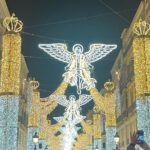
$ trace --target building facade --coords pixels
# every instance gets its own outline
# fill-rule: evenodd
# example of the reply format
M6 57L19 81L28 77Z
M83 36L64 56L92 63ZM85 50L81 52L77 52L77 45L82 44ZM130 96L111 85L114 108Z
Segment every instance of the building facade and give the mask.
M130 134L137 131L138 127L137 126L137 121L136 98L137 100L136 93L135 83L134 64L134 58L132 45L134 37L133 31L133 27L135 23L139 21L139 19L145 20L146 22L150 23L150 1L148 0L142 0L140 4L138 9L129 28L128 29L124 29L121 36L122 42L122 48L112 68L111 72L113 81L114 81L116 86L117 106L116 114L117 118L117 131L120 137L120 139L119 148L122 150L126 150L126 147L129 145L130 141Z

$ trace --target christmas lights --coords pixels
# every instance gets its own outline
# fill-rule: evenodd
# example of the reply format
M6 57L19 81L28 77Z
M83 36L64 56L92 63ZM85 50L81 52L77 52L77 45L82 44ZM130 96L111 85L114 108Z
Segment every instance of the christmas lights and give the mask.
M20 81L21 63L21 37L19 32L22 30L22 26L23 26L22 22L17 19L19 18L14 17L14 13L12 16L13 17L6 17L3 22L3 24L7 31L3 36L2 47L2 54L1 69L0 92L3 95L14 95L18 96L20 91Z
M84 95L80 95L79 99L77 101L76 98L74 95L70 95L69 100L67 100L65 95L58 96L56 97L55 95L51 95L51 96L54 100L55 101L59 104L65 107L67 107L71 104L69 103L72 103L72 105L76 105L76 107L80 107L86 104L92 100L94 98L90 95L88 95L82 94Z
M150 28L150 24L146 23L146 21L142 21L140 18L139 22L135 23L134 28L133 26L133 31L136 35L136 36L133 42L133 46L134 62L135 83L136 89L136 101L137 119L137 124L138 130L143 130L144 132L144 140L148 143L150 139L149 118L150 116L149 112L150 104L150 99L149 95L150 91L150 50L150 39L146 36L149 34Z
M109 127L116 127L116 97L113 91L114 91L114 83L109 81L105 83L104 86L106 90L106 92L104 96L104 101L105 99L104 105L105 103L104 108L106 119L106 125L107 129Z
M144 39L142 38L135 38L133 42L133 46L134 62L134 67L135 81L136 93L136 97L140 97L144 96L144 93L147 93L146 72L146 67L145 52L144 53L145 49L144 46L145 48Z
M101 59L107 55L113 50L117 48L117 45L112 45L98 44L94 44L90 45L90 50L87 52L83 54L83 46L80 44L75 44L73 47L73 53L72 53L67 50L67 46L64 44L58 43L54 43L56 44L39 44L39 48L43 49L46 53L58 60L69 64L65 67L66 72L63 74L64 80L72 86L76 86L77 88L77 93L80 94L82 89L90 90L91 88L95 88L95 84L96 80L93 78L91 78L91 71L93 67L91 64L92 63L97 61Z
M115 145L114 137L116 133L116 128L114 127L108 127L110 128L106 128L106 150L112 150L116 148L116 143Z
M50 113L56 108L57 104L54 100L53 97L53 96L59 98L59 96L63 95L64 93L65 95L65 92L68 86L68 83L64 81L62 81L62 82L58 88L48 97L44 98L40 98L40 112L46 115L46 114L48 115Z

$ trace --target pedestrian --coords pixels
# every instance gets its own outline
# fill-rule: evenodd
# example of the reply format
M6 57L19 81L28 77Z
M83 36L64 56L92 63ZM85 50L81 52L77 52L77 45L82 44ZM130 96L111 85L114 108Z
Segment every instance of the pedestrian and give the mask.
M135 150L135 146L137 142L138 138L138 136L136 132L135 132L130 136L131 138L130 144L127 148L127 150ZM139 146L142 148L144 149L142 150L150 150L149 146L147 144L144 140L142 145Z

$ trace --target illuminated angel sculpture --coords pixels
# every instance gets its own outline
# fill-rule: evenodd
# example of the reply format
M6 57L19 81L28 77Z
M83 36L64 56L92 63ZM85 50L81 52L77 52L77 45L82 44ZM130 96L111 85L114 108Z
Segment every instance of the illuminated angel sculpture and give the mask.
M67 49L67 48L66 44L58 43L54 43L56 44L39 44L39 48L43 49L46 53L58 60L64 62L68 64L65 68L66 72L63 74L64 80L70 84L72 86L76 86L77 88L77 93L80 94L82 89L90 90L90 89L95 87L96 80L93 78L91 78L91 71L93 67L91 64L101 59L111 52L113 50L117 48L117 45L112 45L98 44L94 44L90 45L90 49L88 52L84 53L83 52L83 46L80 44L75 44L73 47L73 53L69 52Z
M69 100L68 101L65 95L60 96L52 95L51 96L54 100L55 101L59 104L65 107L66 107L64 115L64 117L53 117L55 120L59 122L62 121L63 118L65 118L63 126L59 130L62 134L63 132L62 145L64 150L71 150L73 145L73 143L77 135L77 132L80 128L76 126L78 124L86 118L86 117L81 115L80 112L81 106L85 105L87 103L93 99L94 98L90 95L80 95L79 99L77 101L76 98L74 95L69 96Z
M52 96L55 101L59 104L65 107L66 107L66 111L65 111L64 115L67 121L69 121L75 125L79 123L84 119L85 119L85 116L80 115L80 109L81 109L80 107L84 105L93 99L94 98L90 95L80 95L79 99L77 101L76 98L74 95L69 96L69 100L66 99L66 96L63 95L59 97L58 95L58 97L54 95L55 96ZM55 120L59 122L61 121L63 117L54 117Z

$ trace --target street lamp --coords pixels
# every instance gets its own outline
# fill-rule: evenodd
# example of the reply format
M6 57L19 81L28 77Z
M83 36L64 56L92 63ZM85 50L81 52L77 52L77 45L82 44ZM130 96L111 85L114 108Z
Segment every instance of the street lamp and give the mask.
M37 132L35 132L35 135L33 137L33 142L35 146L34 145L34 150L36 150L36 145L38 142L38 138L39 138L37 134Z
M45 150L48 150L48 148L46 144Z
M115 137L114 135L114 140L116 144L116 150L118 150L118 144L120 139L118 134L117 131Z

